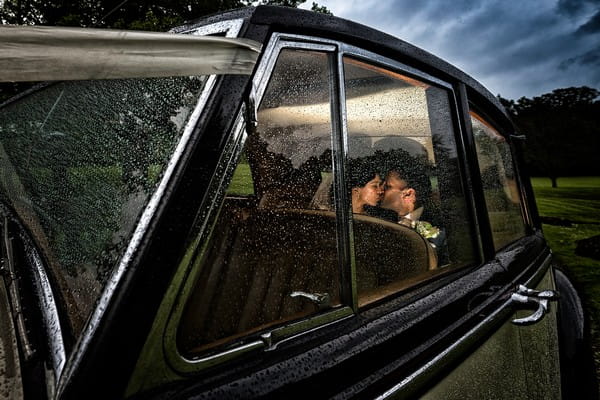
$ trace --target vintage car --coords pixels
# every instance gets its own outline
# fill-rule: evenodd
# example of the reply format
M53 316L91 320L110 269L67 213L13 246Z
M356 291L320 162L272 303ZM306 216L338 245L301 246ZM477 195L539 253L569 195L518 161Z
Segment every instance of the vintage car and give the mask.
M429 53L379 31L332 16L288 8L261 6L210 16L156 36L140 33L129 61L120 59L126 52L111 48L122 35L93 44L95 33L65 32L59 41L49 29L34 56L42 58L15 65L4 52L3 80L50 80L3 104L0 110L0 215L3 280L0 286L0 398L62 399L313 398L545 399L594 397L596 389L580 299L566 275L556 268L542 232L530 184L519 159L523 141L496 98L471 77ZM385 217L384 197L407 189L390 185L390 170L412 189L422 215L407 225L399 223L401 214ZM378 203L353 211L354 178L369 169L379 177ZM204 68L187 61L201 43L224 43L232 48L195 55ZM138 58L155 45L165 58L163 63ZM56 46L53 63L43 58ZM183 38L185 43L180 50L171 41Z

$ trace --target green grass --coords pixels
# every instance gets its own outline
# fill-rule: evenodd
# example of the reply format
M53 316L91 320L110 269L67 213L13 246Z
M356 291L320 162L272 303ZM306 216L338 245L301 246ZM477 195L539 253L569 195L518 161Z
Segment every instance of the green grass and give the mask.
M254 194L254 187L250 168L247 163L241 163L237 165L235 170L229 187L226 194L231 195L248 196Z
M591 188L600 188L600 177L593 176L591 177L575 177L557 178L557 184L558 188L572 188L576 187ZM537 177L532 177L531 181L535 189L537 190L541 188L551 188L551 182L549 178Z
M570 178L559 178L557 188L551 188L550 180L546 178L531 178L540 215L547 217L557 217L571 222L573 226L562 226L543 224L543 230L546 238L555 256L556 261L565 268L579 290L590 319L590 325L594 355L597 367L598 376L600 382L600 261L575 255L576 241L600 234L600 177L574 177Z
M541 215L545 216L560 217L574 222L593 223L600 224L600 177L575 177L571 178L558 178L558 188L552 188L550 185L550 180L546 178L532 178L532 184L535 192L537 204Z

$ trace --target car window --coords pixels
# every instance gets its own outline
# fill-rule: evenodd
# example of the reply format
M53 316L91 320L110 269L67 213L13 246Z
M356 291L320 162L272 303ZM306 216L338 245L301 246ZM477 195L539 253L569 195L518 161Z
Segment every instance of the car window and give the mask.
M506 140L491 124L476 113L471 111L471 122L476 145L477 155L484 193L486 205L492 231L494 246L496 250L526 235L526 228L521 209L521 202L510 147Z
M344 57L344 64L349 160L347 169L348 191L352 201L354 246L359 305L366 304L448 269L474 263L476 259L470 220L462 186L448 90L350 57Z
M225 195L211 235L196 266L198 273L195 285L183 311L177 335L177 345L181 353L189 357L249 334L290 321L316 314L340 304L340 291L335 211L331 197L332 167L332 125L331 121L329 55L324 52L283 49L279 55L258 111L258 126L246 139L244 150Z
M206 81L206 77L82 81L57 83L35 92L2 108L0 112L0 155L2 174L0 178L0 195L21 217L47 261L66 305L67 316L76 336L80 332L113 269L123 254L139 218L158 183L193 111Z

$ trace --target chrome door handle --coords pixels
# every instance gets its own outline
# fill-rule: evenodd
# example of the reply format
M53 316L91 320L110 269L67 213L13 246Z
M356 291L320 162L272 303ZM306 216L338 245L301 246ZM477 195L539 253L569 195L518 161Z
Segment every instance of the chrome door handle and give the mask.
M290 295L290 297L300 297L305 298L316 304L320 309L327 308L330 306L331 300L329 293L308 293L300 291L293 291Z
M539 291L530 289L523 285L518 285L516 293L537 298L544 299L553 300L557 300L560 296L558 292L553 290L547 290Z
M523 285L518 285L516 292L512 293L510 297L511 301L519 305L526 305L529 307L536 309L534 313L526 317L512 320L512 323L516 325L528 325L533 324L541 320L548 311L548 301L555 301L560 297L558 292L551 290L547 290L539 291L530 289Z

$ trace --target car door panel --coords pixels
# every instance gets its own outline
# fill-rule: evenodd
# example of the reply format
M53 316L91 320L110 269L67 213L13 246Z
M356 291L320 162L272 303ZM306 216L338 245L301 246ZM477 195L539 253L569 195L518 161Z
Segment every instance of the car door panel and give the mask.
M541 321L528 326L518 326L510 321L519 318L523 318L532 314L534 310L519 310L519 305L515 304L510 306L515 312L498 327L496 331L471 353L464 355L465 359L450 371L446 376L424 395L424 398L463 398L470 399L525 398L560 398L560 377L559 370L556 325L556 303L550 303L550 308ZM538 267L545 271L543 278L535 287L539 290L546 290L554 288L552 280L552 269L547 267L547 259L545 265Z
M524 366L524 355L519 351L520 345L520 328L506 321L501 327L462 362L430 390L425 393L423 399L491 399L528 398L527 384L522 373Z
M558 349L557 316L558 302L549 302L549 309L543 319L536 323L526 326L520 326L518 329L524 356L525 375L530 398L551 399L561 399L559 354ZM552 269L549 268L535 289L540 290L555 289ZM531 313L531 311L517 311L517 317L521 318Z

